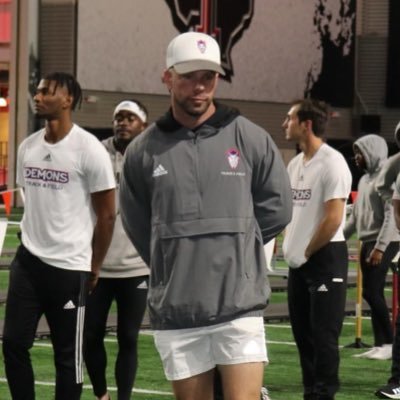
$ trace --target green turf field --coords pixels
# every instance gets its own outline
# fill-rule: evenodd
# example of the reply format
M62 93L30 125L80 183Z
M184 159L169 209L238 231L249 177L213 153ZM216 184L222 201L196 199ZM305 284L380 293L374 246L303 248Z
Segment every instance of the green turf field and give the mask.
M296 347L293 342L290 326L288 322L266 324L266 334L270 363L265 369L264 382L270 391L271 400L298 400L302 398L302 387L300 383L300 371ZM374 390L387 381L390 369L390 361L369 360L352 358L353 355L364 350L344 347L355 343L355 319L349 316L345 321L340 341L341 347L341 375L342 387L335 400L356 400L375 399ZM153 338L148 331L140 335L139 350L139 366L133 398L140 400L173 400L169 383L164 378L160 361L153 344ZM36 391L38 400L52 400L54 396L54 372L51 346L47 340L37 340L32 351L32 358L37 382ZM5 377L2 357L0 354L0 400L11 400ZM115 336L109 335L106 342L109 355L109 364L113 367L117 347ZM368 344L372 344L371 324L369 318L364 318L362 324L363 328L362 341ZM17 244L16 234L18 227L10 226L7 235L4 248L15 248ZM82 400L93 400L89 379L86 375ZM286 292L278 292L272 294L271 303L277 303L286 302ZM6 290L8 275L8 271L0 271L0 290ZM109 377L110 393L114 393L115 383L110 366L108 373ZM355 298L355 289L349 289L348 294L349 298ZM4 313L4 305L0 305L0 319ZM391 292L389 287L386 295L391 298ZM15 219L19 218L21 214L15 213Z
M297 400L301 398L300 372L296 348L293 343L290 327L288 323L267 324L267 339L270 363L265 369L264 382L270 390L272 400ZM363 350L348 348L341 348L341 374L342 388L336 400L360 400L376 398L372 393L380 385L385 383L390 369L390 361L366 360L350 357ZM154 347L152 336L148 334L141 334L139 345L139 368L133 398L150 400L173 399L172 395L167 394L171 390L169 384L164 377L159 359ZM32 357L37 381L37 399L44 400L53 400L54 380L54 371L52 363L52 351L48 341L40 340L35 343L32 353ZM354 343L354 318L346 318L340 342L342 346ZM0 399L5 400L11 399L5 382L3 366L0 362ZM117 347L114 336L107 336L107 344L110 365L113 364ZM363 342L371 343L370 321L366 318L363 322ZM89 381L86 376L82 399L87 400L94 398L89 387ZM115 383L110 367L109 376L109 385L115 388Z

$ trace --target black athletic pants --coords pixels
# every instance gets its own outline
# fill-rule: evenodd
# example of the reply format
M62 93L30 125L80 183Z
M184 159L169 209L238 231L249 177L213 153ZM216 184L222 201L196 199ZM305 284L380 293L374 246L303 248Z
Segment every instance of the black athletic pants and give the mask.
M399 242L393 242L388 245L383 255L382 261L379 266L372 266L365 261L376 244L373 242L364 242L361 247L360 256L360 263L362 274L362 291L363 297L369 305L371 310L371 320L374 336L374 346L381 346L384 344L391 344L393 340L393 335L389 312L386 302L384 291L386 276L392 260L398 251L399 246Z
M389 384L390 383L400 384L400 313L398 313L396 321L395 329L395 333L392 352L391 376L389 380ZM396 266L396 271L400 282L400 259ZM400 289L398 295L398 301L400 305Z
M339 387L339 365L340 359L338 342L344 317L347 281L348 257L346 242L331 242L311 256L307 263L296 269L289 268L288 293L288 301L290 318L292 329L299 353L304 389L304 399L327 400L332 400Z
M389 380L389 383L393 383L400 384L400 313L399 313L396 320L395 333L394 341L393 345L392 354L391 377ZM400 301L400 293L399 295L399 303Z
M117 306L117 326L118 352L115 367L115 375L118 392L117 400L130 400L137 368L137 345L138 335L146 306L148 282L148 276L128 278L100 278L94 291L88 296L85 320L85 339L84 354L86 366L94 389L94 394L98 397L103 396L107 391L106 372L107 358L104 340L108 313L114 298Z
M84 312L87 272L66 270L54 267L44 263L32 254L21 244L11 265L8 294L6 303L5 320L3 336L3 351L6 375L13 400L35 400L34 377L29 351L33 344L39 319L44 313L49 326L54 352L54 357L56 372L56 379L55 400L78 400L81 396L83 377L82 347Z

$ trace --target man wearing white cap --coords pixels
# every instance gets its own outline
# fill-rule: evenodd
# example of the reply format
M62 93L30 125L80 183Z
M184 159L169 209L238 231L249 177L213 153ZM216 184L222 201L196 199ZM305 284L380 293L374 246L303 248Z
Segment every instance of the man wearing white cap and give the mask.
M213 102L219 74L225 74L220 61L220 48L213 38L203 33L189 32L177 36L168 46L163 80L170 94L171 108L165 115L153 124L128 147L122 172L120 200L122 221L129 237L151 270L148 303L149 314L155 333L155 343L161 357L167 379L171 380L175 396L180 400L212 400L215 368L221 373L224 397L231 400L260 400L264 364L268 361L265 340L263 315L270 291L267 278L263 245L282 231L291 218L291 191L287 173L278 149L267 132L240 115L238 111Z
M125 234L118 211L111 244L101 269L97 285L88 298L85 324L85 361L92 384L94 393L97 399L106 400L110 398L107 390L106 373L107 357L104 342L107 318L112 302L116 300L118 317L117 324L117 335L119 348L115 368L115 375L118 391L117 400L130 400L137 368L137 340L139 331L146 305L149 269ZM147 125L147 110L138 100L127 100L117 104L113 114L113 126L114 136L102 141L111 158L117 184L117 195L124 153L129 143L144 130ZM118 198L116 202L118 208Z

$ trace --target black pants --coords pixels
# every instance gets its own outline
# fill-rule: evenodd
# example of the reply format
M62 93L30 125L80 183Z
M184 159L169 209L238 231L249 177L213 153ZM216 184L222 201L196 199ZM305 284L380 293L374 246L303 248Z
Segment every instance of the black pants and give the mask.
M311 256L307 263L297 269L289 268L288 293L289 312L292 329L299 353L304 389L304 398L321 399L332 399L339 388L339 347L338 342L343 322L346 296L348 260L347 246L345 242L332 242L327 245Z
M94 291L88 296L87 303L85 326L85 339L84 354L86 366L94 389L94 394L98 397L103 396L107 391L106 372L107 358L104 340L108 313L114 298L117 305L117 337L119 346L115 368L115 375L118 391L118 400L130 400L137 368L137 339L146 306L148 279L148 275L130 278L100 278Z
M45 264L21 245L18 249L16 256L11 265L8 295L6 303L5 320L3 336L3 351L6 375L13 400L35 400L34 377L29 351L33 344L39 319L44 314L49 325L54 352L54 357L56 372L55 400L79 400L81 395L83 378L82 345L84 312L87 272L65 270Z
M389 244L384 253L380 266L372 266L366 262L371 250L375 247L375 242L366 242L362 244L360 254L360 263L362 274L363 297L369 305L371 310L371 320L374 336L374 346L381 346L384 344L391 344L393 340L393 335L389 312L386 302L384 291L386 276L392 260L398 250L399 246L398 242L393 242Z
M400 314L397 315L395 330L395 335L393 345L392 354L391 377L389 380L390 383L393 383L400 384ZM400 301L400 294L399 296L399 303Z
M398 313L396 321L395 329L395 333L392 352L391 376L389 380L390 383L400 384L400 313ZM400 270L400 261L399 259L396 269L396 272L399 276ZM400 305L400 289L398 295L398 302Z

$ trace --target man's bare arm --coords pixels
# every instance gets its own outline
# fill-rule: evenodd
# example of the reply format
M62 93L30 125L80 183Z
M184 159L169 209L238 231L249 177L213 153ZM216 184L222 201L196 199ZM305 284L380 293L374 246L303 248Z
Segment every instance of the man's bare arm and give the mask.
M311 239L305 251L305 256L308 260L311 255L318 251L320 249L327 244L328 244L337 231L341 224L345 207L345 199L334 199L327 201L324 205L324 214L322 219L319 225Z

